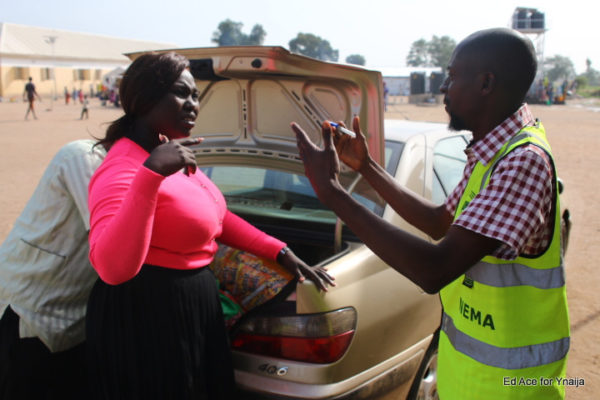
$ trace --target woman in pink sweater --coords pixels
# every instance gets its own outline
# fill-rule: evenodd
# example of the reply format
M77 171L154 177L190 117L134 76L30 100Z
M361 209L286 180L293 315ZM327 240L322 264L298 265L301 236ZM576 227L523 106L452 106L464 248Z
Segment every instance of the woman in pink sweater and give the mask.
M143 55L134 61L125 74L120 85L120 96L125 115L111 124L100 144L109 149L107 156L92 178L89 188L90 230L90 261L100 276L89 299L87 318L87 337L92 393L103 399L230 399L234 385L228 342L214 277L207 267L217 250L217 241L277 261L301 279L308 277L323 291L333 280L323 268L310 268L294 255L284 243L262 232L227 210L225 199L219 190L196 166L194 154L188 146L200 143L201 139L189 137L198 113L198 93L187 59L173 53Z

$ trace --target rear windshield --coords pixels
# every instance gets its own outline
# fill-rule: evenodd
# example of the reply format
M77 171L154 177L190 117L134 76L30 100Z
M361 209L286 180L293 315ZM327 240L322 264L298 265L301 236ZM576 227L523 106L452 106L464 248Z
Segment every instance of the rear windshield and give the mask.
M336 215L319 201L308 179L303 175L281 170L249 166L219 165L201 167L202 171L217 185L224 195L228 203L228 207L232 212L243 215L256 215L317 222L329 224L334 224L336 220ZM352 196L371 211L379 215L383 214L384 202L364 180L360 178L353 191ZM385 158L386 168L391 174L396 169L403 146L401 142L388 142L386 146ZM344 184L348 189L353 182L348 182Z

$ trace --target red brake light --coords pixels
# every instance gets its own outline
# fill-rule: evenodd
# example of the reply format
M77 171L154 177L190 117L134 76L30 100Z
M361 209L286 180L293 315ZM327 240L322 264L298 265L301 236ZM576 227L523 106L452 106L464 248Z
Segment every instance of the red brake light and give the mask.
M232 342L233 349L246 352L291 360L314 363L331 363L340 359L349 347L355 331L356 321L356 311L352 308L345 308L327 313L272 317L255 317L242 322L240 327Z
M353 336L354 330L330 337L318 338L283 337L273 336L259 336L242 333L236 336L232 344L233 348L238 350L275 357L312 363L331 363L340 359L347 349Z

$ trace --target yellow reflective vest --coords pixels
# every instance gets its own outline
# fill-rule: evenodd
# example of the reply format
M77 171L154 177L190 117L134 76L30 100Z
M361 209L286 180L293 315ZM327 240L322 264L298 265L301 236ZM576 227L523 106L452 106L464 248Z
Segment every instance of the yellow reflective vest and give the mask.
M520 256L513 260L503 260L488 255L461 276L441 290L440 295L444 310L440 335L438 362L438 389L441 400L494 399L564 399L564 385L561 381L565 378L567 353L569 348L569 323L563 263L560 248L560 209L555 166L543 127L539 123L533 127L526 127L518 133L497 153L489 164L477 163L460 200L455 215L455 220L471 201L488 183L497 162L514 149L527 144L539 146L549 155L553 165L553 178L555 190L553 235L548 248L541 254L534 256Z

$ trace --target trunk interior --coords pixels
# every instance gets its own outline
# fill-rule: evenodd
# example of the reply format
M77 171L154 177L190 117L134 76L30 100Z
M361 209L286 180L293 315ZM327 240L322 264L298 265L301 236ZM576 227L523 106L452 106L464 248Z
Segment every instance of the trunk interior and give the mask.
M266 233L287 243L297 256L309 265L314 266L344 251L348 246L346 241L356 241L358 240L353 233L344 226L342 233L342 238L340 246L340 250L336 254L335 245L335 224L316 224L314 221L290 220L283 221L279 218L274 218L266 216L246 215L236 213L241 217Z
M334 237L335 225L329 224L315 225L314 221L310 222L295 220L283 221L279 218L253 215L246 215L236 212L236 214L263 231L287 243L297 256L309 265L314 266L345 252L348 248L347 239L356 239L350 231L343 229L343 238L339 252L335 252ZM256 295L255 291L259 291L261 287L265 287L264 292L268 291L267 286L277 286L277 290L267 293L261 293L265 301L250 307L244 307L242 315L237 317L236 321L230 325L230 332L233 337L237 331L236 327L248 317L267 315L272 316L288 316L296 314L296 307L295 294L296 282L293 278L284 282L273 280L266 282L262 280L253 285L247 283L257 279L252 271L241 272L243 268L253 268L253 258L244 266L234 263L237 270L232 273L212 268L221 284L221 290L225 289L234 294L233 298L239 303L243 303L243 298ZM222 285L228 281L231 285ZM239 275L246 275L242 279Z

